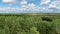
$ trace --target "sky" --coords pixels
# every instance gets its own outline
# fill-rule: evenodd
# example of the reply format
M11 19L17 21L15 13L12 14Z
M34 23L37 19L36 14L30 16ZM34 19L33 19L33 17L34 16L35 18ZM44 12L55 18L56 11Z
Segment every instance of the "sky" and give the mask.
M60 1L60 0L0 0L0 13L60 13L60 3L59 5Z

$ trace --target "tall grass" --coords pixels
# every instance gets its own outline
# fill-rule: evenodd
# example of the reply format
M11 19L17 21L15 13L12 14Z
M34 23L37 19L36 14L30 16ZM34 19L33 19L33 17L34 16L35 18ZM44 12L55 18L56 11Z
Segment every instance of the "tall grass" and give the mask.
M11 16L12 15L8 16L4 15L6 16L0 16L0 34L60 34L59 31L60 33L60 18L58 16L57 19L54 15L53 17L51 16L43 16L31 15L17 15L19 16L15 15ZM43 21L41 17L47 17L52 18L52 22L47 21Z

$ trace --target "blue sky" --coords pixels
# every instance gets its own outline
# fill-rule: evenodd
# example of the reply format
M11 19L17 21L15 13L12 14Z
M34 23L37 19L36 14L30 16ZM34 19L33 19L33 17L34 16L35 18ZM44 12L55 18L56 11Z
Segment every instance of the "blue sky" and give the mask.
M0 0L0 13L60 13L60 3L59 5L60 1L60 0Z
M40 4L40 1L42 0L28 0L27 4L29 4L33 3L37 6L41 5ZM6 3L5 5L2 1L3 0L0 0L0 7L8 7L10 6ZM12 5L13 9L15 7L20 7L20 4L16 3L18 4L14 4ZM21 2L23 0L16 0L16 2Z

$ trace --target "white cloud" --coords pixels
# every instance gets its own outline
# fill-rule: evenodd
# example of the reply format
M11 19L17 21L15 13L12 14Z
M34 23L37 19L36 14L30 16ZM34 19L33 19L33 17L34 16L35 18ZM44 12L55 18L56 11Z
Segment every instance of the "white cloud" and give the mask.
M22 0L20 3L21 7L20 5L20 8L10 8L12 7L4 8L0 8L0 12L3 13L53 13L58 11L59 13L60 10L57 10L60 9L60 3L59 5L60 2L56 0L57 1L52 2L49 6L50 7L35 7L37 6L33 3L29 4L26 3L29 1L25 0ZM41 5L46 5L52 0L42 0ZM13 0L9 1L12 2L12 1ZM12 5L10 4L9 4L10 6ZM49 8L54 8L52 9ZM9 2L8 0L7 2ZM58 9L56 9L57 7Z
M25 5L25 4L20 7L21 10L31 10L35 9L35 4L31 3L32 4Z
M7 4L10 6L11 6L16 3L16 0L2 0L2 3Z
M21 10L30 10L35 7L35 4L31 3L32 4L27 4L28 2L28 0L22 0L20 3L21 6L20 7Z
M11 8L7 7L9 8L0 8L0 13L51 13L60 12L58 11L60 10L56 11L58 9L54 9L42 8L37 8L37 7L33 9L29 9L29 10L26 8ZM23 9L24 9L24 10L23 11Z
M31 8L35 8L35 4L31 3L33 4L28 4L28 7Z
M27 0L23 0L19 3L22 5L23 5L27 4Z
M60 9L60 1L58 0L56 0L52 2L49 6L49 8L53 8Z
M51 4L50 3L49 8L53 9L57 7L53 4Z
M28 6L27 5L27 0L22 0L20 3L21 6L20 7L21 10L27 10Z
M47 4L52 0L41 0L41 4L40 2L41 5L46 5Z
M2 0L3 3L12 3L16 0Z

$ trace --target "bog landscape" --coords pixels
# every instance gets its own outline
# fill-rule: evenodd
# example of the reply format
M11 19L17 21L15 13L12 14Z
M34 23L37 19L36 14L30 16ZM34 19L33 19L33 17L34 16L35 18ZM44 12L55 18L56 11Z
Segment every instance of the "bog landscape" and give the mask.
M51 14L53 15L47 14L38 14L40 15L34 14L30 14L26 15L28 14L23 15L25 14L19 15L10 15L12 14L7 15L3 14L5 15L0 15L0 34L60 34L60 15L58 14L53 14L55 15Z
M0 0L0 34L60 34L60 0Z

